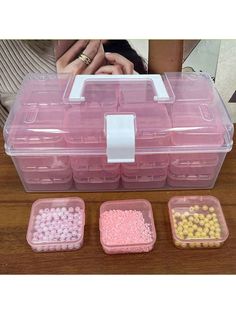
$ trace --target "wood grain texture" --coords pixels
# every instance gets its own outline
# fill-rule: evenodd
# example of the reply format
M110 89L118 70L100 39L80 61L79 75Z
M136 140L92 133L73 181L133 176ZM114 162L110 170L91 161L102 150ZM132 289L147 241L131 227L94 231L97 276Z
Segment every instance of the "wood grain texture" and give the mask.
M0 141L0 190L1 194L0 203L0 274L7 274L236 274L236 150L235 146L227 156L214 189L210 190L165 191L130 192L86 193L25 193L11 160L4 152L2 135ZM26 241L26 234L31 205L36 199L48 197L63 197L65 196L78 196L84 199L86 204L86 215L85 238L84 246L79 250L74 252L34 253ZM100 244L98 227L99 209L101 203L108 200L123 199L131 199L134 198L146 198L152 203L157 233L157 239L153 252L144 254L105 255ZM230 233L229 239L221 249L190 250L181 250L173 247L167 210L167 202L172 196L181 195L202 195L210 194L217 197L221 202Z

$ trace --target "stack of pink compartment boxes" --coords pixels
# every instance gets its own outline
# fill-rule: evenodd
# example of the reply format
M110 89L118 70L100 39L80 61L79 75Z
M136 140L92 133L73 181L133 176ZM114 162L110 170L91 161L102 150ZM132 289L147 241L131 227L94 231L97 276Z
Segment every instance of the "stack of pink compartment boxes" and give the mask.
M5 126L4 133L6 153L11 156L26 191L84 191L123 190L213 188L227 152L232 149L233 126L227 111L210 77L201 73L167 73L163 75L90 76L49 75L33 74L26 77L18 94Z

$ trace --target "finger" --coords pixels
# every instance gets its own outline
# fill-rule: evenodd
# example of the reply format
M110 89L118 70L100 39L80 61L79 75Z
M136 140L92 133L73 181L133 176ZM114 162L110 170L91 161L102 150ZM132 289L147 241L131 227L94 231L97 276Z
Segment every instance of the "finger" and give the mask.
M74 61L69 64L66 68L66 72L75 74L79 74L83 72L88 66L88 65L84 63L81 59L77 58ZM94 59L96 55L100 45L100 41L98 40L91 40L83 52L86 56L87 56L92 60Z
M71 46L57 61L57 65L61 68L62 66L63 68L65 67L76 58L78 57L79 53L83 51L85 49L89 42L89 40L79 40Z
M95 74L107 74L116 75L123 74L122 69L120 66L121 65L105 65L107 66L103 66L97 70Z
M83 74L93 74L102 66L106 64L105 57L104 49L102 44L100 44L100 46L96 55L92 61L91 64L87 66L83 72Z
M134 67L133 63L123 56L119 54L115 53L106 53L105 56L106 60L111 64L119 64L121 66L124 73L125 74L133 74Z

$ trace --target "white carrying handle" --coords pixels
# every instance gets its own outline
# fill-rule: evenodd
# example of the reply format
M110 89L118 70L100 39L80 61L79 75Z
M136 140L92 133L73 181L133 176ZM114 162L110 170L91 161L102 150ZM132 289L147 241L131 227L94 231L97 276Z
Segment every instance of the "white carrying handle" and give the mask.
M135 114L106 114L105 117L105 122L107 145L106 151L107 157L107 163L120 163L124 162L127 163L131 163L135 161Z
M156 101L161 101L159 100L167 101L170 99L162 78L160 74L148 75L138 75L132 74L134 75L76 75L70 92L69 99L71 101L85 101L85 99L82 95L85 81L111 81L116 80L120 81L141 80L139 81L146 79L152 80L153 83L155 88L155 95L153 100Z

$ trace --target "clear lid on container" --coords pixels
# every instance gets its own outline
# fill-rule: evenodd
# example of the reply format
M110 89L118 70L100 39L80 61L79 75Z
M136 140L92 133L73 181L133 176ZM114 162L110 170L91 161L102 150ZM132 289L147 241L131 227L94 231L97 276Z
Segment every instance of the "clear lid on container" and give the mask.
M52 154L65 155L107 155L108 162L133 162L135 155L142 154L163 153L228 151L232 148L233 126L226 108L211 79L207 74L199 73L166 73L162 75L80 75L74 76L59 74L30 74L25 78L19 91L4 128L5 148L8 155L48 155Z

